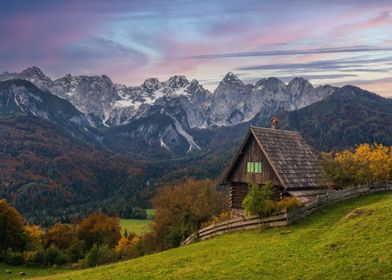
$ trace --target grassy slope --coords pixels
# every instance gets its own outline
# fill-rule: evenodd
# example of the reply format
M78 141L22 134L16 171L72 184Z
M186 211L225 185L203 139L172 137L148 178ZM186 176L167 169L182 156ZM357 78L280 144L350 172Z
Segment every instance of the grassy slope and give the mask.
M148 231L148 226L151 221L152 220L133 219L121 219L120 224L121 222L121 231L123 234L125 229L127 229L128 232L134 232L138 235L140 235Z
M75 280L92 279L226 279L392 279L392 194L379 194L352 200L323 210L301 221L296 225L288 228L272 229L261 232L256 230L229 234L181 248L168 251L124 262L76 272L62 274L44 279L71 279ZM358 208L364 211L353 210Z
M65 269L59 268L54 269L52 268L26 267L28 266L9 266L2 263L0 263L0 279L2 280L23 279L29 279L34 277L52 275L66 271ZM19 276L19 272L25 272L27 275L23 277ZM13 274L8 274L4 272L7 270L11 270Z

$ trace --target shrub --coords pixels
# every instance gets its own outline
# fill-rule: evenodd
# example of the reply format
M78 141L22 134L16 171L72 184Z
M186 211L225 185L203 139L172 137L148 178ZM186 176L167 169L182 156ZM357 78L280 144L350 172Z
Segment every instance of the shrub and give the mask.
M115 249L115 251L119 258L123 259L127 259L132 258L138 256L137 248L138 242L139 244L140 239L136 234L132 233L130 233L127 237L123 236L119 241Z
M74 240L71 244L67 251L67 254L70 262L77 262L81 259L83 259L85 253L86 247L85 242L82 240Z
M11 265L20 265L24 264L24 259L22 253L14 251L10 248L8 248L6 252L5 260L6 264Z
M40 260L39 258L39 262L36 262L37 258L37 253L38 255L40 251L36 250L38 251L27 251L23 252L24 263L27 264L31 265L34 264L42 264L44 259L43 256Z
M243 201L242 204L246 215L254 215L263 216L272 213L275 209L275 203L271 200L272 192L272 184L268 181L262 186L257 185L259 184L254 184L250 185L250 189L247 195Z
M50 265L55 265L53 264L60 265L61 265L67 262L67 259L60 249L53 245L52 245L47 249L45 250L44 257L44 263Z
M214 216L209 220L207 222L203 223L201 227L205 227L209 225L218 223L222 222L227 221L235 217L231 211L224 211L219 214Z
M117 260L116 255L113 249L106 245L99 246L96 244L94 244L91 249L86 255L85 259L87 266L91 267L96 265L108 263Z
M277 202L276 205L277 210L282 211L280 210L289 209L293 207L297 207L300 206L300 201L295 197L287 197L289 198L285 198Z

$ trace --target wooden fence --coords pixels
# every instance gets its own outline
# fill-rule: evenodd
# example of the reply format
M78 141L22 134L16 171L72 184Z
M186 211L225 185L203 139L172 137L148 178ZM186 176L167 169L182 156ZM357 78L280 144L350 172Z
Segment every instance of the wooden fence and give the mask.
M188 237L182 244L182 246L192 243L195 240L204 240L219 235L230 232L258 228L262 226L265 227L269 227L286 226L295 222L299 219L309 215L315 211L332 204L343 201L363 195L372 193L392 191L392 184L385 184L382 186L357 186L341 190L328 192L327 194L318 196L304 203L300 206L291 208L287 211L282 211L281 213L268 217L261 218L257 216L247 217L239 217L207 226L202 228L196 233Z

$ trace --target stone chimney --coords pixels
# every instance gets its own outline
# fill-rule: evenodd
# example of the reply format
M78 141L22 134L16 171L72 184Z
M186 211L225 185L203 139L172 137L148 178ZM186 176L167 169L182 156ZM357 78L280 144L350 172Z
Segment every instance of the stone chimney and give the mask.
M277 117L272 117L271 122L271 128L273 129L277 129L277 128L279 121Z

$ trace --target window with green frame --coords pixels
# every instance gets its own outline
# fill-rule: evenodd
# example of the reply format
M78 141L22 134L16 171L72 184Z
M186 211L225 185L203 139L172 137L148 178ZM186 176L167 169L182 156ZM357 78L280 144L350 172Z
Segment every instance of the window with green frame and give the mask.
M247 162L247 172L250 173L262 173L262 162Z

